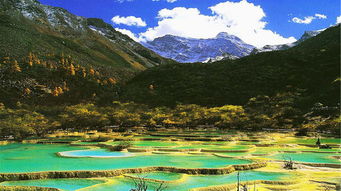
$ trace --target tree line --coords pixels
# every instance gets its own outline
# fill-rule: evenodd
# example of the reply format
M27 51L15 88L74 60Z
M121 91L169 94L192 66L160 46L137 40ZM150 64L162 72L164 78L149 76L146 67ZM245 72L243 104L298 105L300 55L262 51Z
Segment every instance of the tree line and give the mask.
M193 104L179 104L174 107L150 107L146 105L131 102L123 103L115 100L111 105L103 106L99 106L92 103L88 103L66 106L36 106L34 107L18 103L15 108L9 108L1 104L0 109L0 136L4 139L11 137L20 140L32 136L36 136L40 137L57 130L82 131L94 130L107 131L115 126L117 131L125 131L132 127L142 127L155 130L161 127L191 128L193 129L199 126L207 126L214 127L224 130L235 129L243 131L260 131L266 129L293 129L297 130L299 135L306 135L310 132L322 131L337 135L340 130L340 125L339 107L328 107L321 104L316 104L307 114L296 107L295 102L299 93L285 92L271 97L267 96L258 96L250 99L247 104L243 106L233 105L226 105L218 107L206 107Z

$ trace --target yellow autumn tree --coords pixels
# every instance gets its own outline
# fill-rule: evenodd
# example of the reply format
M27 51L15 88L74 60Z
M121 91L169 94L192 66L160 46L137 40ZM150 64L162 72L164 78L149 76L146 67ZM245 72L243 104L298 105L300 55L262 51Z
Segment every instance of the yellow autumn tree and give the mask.
M22 71L17 61L15 59L14 62L12 66L12 71L15 72L21 72Z
M56 86L52 92L52 95L56 97L59 96L58 88Z
M90 68L89 72L91 76L94 76L95 72L96 71L92 68Z
M29 88L25 88L24 90L24 94L27 95L31 94L31 90Z
M6 64L4 63L9 63L10 57L6 56L7 57L3 57L3 63Z
M108 79L109 83L113 85L117 83L115 79L111 78Z
M82 75L84 79L87 75L85 68L82 69Z
M62 88L58 86L57 88L58 94L59 95L64 93L63 89Z
M75 74L75 68L73 64L70 64L70 74L74 76Z
M41 62L38 58L36 61L35 59L35 64L40 65L41 63Z

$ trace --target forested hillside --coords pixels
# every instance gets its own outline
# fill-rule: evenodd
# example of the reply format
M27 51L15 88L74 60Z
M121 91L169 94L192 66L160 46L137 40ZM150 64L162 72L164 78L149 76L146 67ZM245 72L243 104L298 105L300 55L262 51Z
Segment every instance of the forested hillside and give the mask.
M18 101L26 103L41 104L54 104L59 103L68 104L102 100L111 102L118 94L117 84L124 83L131 78L138 72L157 65L174 62L163 58L134 41L127 36L115 31L111 25L105 23L100 19L85 18L74 15L61 8L43 5L34 0L0 0L0 57L1 61L0 68L0 101L6 104L13 105ZM62 86L63 92L57 96L52 92Z
M260 95L265 95L272 96L279 92L290 90L298 91L302 94L299 101L302 107L309 108L315 103L319 102L329 105L336 105L339 101L340 80L339 76L340 66L340 26L335 26L330 28L319 35L308 40L293 48L282 51L267 52L249 56L233 61L223 61L210 64L202 64L198 63L188 64L170 64L152 68L141 73L131 80L124 89L123 96L126 100L129 100L152 105L160 105L173 106L178 103L191 104L198 104L206 106L219 106L227 104L243 105L251 98Z

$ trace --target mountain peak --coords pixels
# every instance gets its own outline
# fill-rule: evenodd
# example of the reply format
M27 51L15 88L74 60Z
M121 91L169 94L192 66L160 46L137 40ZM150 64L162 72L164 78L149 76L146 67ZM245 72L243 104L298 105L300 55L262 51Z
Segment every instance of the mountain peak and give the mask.
M241 41L241 39L236 36L232 35L228 34L230 33L225 32L222 32L218 33L216 37L217 39L221 38L224 39L237 40Z
M229 34L225 32L221 32L214 38L204 39L188 38L171 35L166 35L162 37L157 38L151 41L144 43L144 46L150 49L164 57L173 59L179 62L185 63L192 62L201 62L222 57L226 57L223 55L230 55L234 58L242 57L250 54L254 47L251 45L247 44L237 37Z

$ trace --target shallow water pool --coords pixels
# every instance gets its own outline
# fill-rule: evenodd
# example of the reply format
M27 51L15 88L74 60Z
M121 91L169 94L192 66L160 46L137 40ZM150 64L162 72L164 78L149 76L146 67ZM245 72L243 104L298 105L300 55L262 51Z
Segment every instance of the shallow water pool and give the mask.
M172 155L164 154L166 155L138 154L134 157L118 158L70 158L57 156L57 152L77 150L81 148L77 146L59 145L19 144L12 144L10 145L0 146L0 172L9 172L7 173L24 172L51 171L84 170L107 170L116 169L135 168L153 166L166 166L188 168L215 168L222 167L234 164L247 164L252 162L247 160L228 158L222 158L210 155L205 156L184 154L178 155L176 154Z
M111 152L105 149L91 149L87 150L83 150L71 151L60 152L59 154L64 157L86 157L103 158L107 158L124 157L128 157L135 156L131 153L123 152Z
M182 181L171 183L166 183L167 188L166 191L186 191L195 188L213 186L217 185L230 184L237 182L237 173L233 173L228 175L215 175L205 176L187 175ZM122 191L129 190L134 188L134 181L128 178L116 177L118 178L112 178L113 182L109 184L100 184L95 187L83 190L86 191ZM291 177L291 175L284 173L270 172L250 171L240 172L240 181L267 180L282 180ZM158 184L151 182L146 182L151 189L147 190L153 191ZM159 177L155 176L154 179L160 179ZM159 175L162 177L164 175Z
M0 185L5 186L36 186L43 187L56 188L61 189L67 191L73 191L84 188L94 185L102 183L104 183L105 182L101 180L89 179L46 179L42 180L35 180L15 181L9 181L0 183Z
M339 155L341 154L325 153L279 153L272 156L269 156L269 158L272 158L282 160L287 160L291 158L292 160L300 162L315 163L325 163L340 164L340 161L334 158L331 158L331 156L334 156Z

